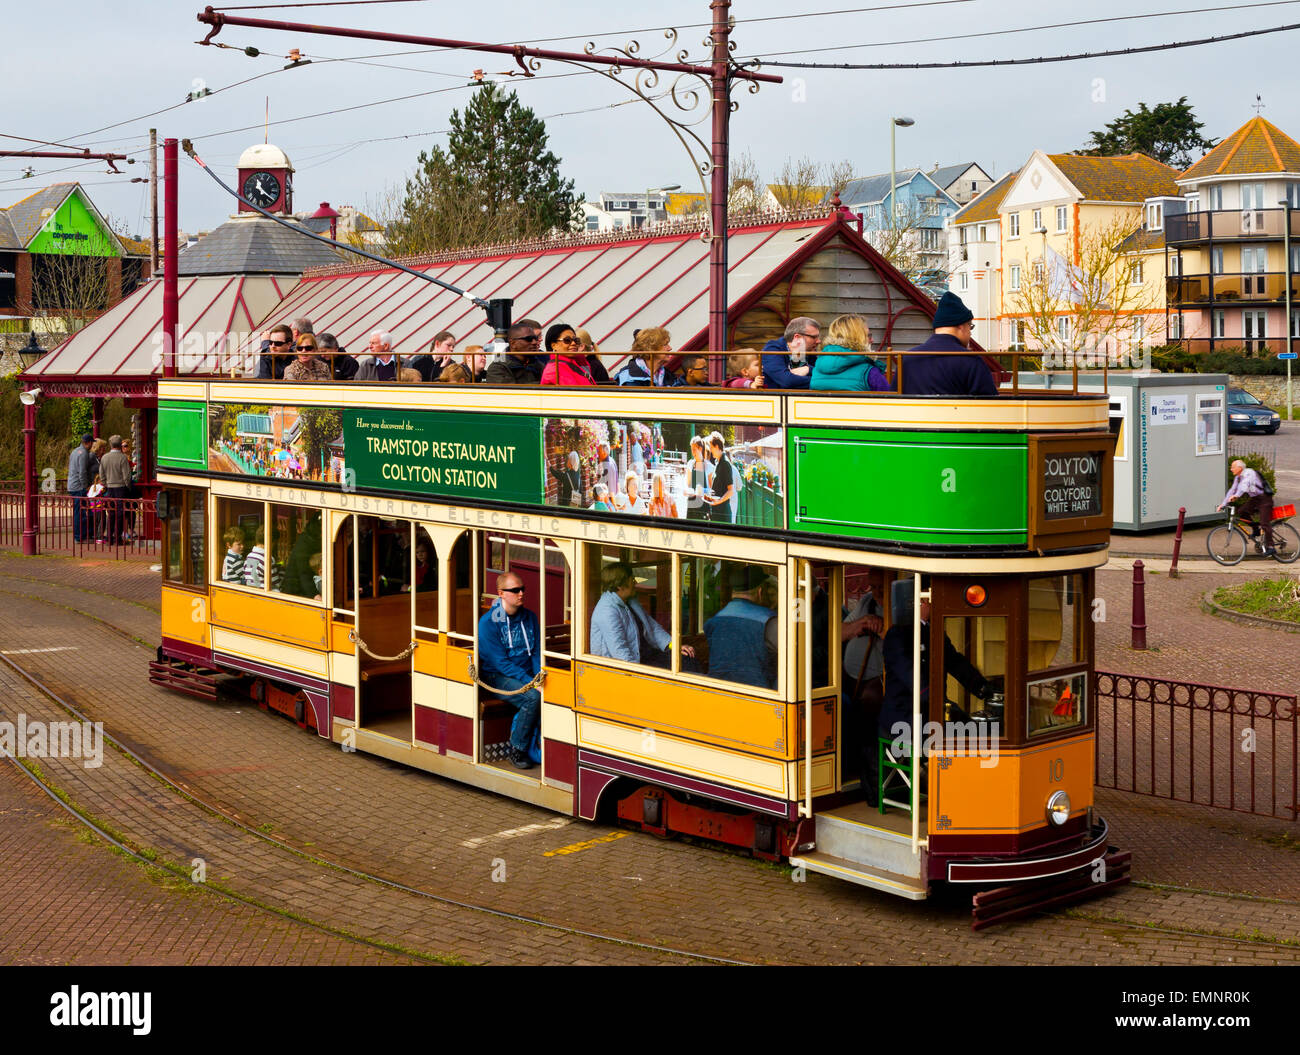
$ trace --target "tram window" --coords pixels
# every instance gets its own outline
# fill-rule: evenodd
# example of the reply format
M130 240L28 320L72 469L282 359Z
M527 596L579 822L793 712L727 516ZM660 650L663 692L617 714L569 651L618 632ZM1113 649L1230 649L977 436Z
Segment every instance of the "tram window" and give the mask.
M336 612L343 609L350 613L354 606L354 517L348 515L341 523L334 539L332 567L333 571L333 602Z
M777 658L780 627L778 576L776 566L695 557L680 560L680 641L694 648L696 665L707 677L773 689L777 682Z
M252 571L249 567L249 561L263 528L265 509L264 503L237 499L220 499L217 508L217 520L222 556L220 578L223 583L234 585L253 585L258 589L263 589L264 576L258 575L255 582L250 581ZM254 562L259 569L265 563L264 537Z
M187 548L190 558L187 580L190 584L198 586L206 585L206 537L205 492L192 490L186 492L187 506L188 544Z
M318 600L322 598L322 511L281 504L270 504L271 538L267 549L272 563L272 589L288 594Z
M436 629L438 622L438 593L439 571L437 553L431 538L425 528L417 527L415 531L414 564L411 580L411 588L415 595L415 625L431 630Z
M1002 616L950 617L943 620L944 633L959 653L966 658L992 687L1000 693L1005 693L1008 619ZM945 701L959 709L945 708L944 719L961 720L963 711L966 715L987 714L990 718L1002 720L1001 703L988 705L950 672L946 672L944 683Z
M458 536L448 557L448 581L454 585L454 593L451 608L450 635L465 641L472 640L478 615L475 602L476 588L474 584L472 547L473 535L467 531Z
M548 540L544 543L546 586L546 607L544 652L546 665L556 669L569 669L572 652L571 604L572 590L571 572L565 555L554 542Z
M1084 577L1076 574L1031 579L1028 584L1028 668L1030 675L1026 688L1027 729L1030 736L1083 725L1087 716L1087 675L1077 667L1087 662Z
M166 491L169 514L166 525L164 565L168 582L189 586L204 586L206 582L206 525L204 492L186 488L177 488Z
M411 526L407 521L379 520L376 525L374 535L378 596L409 592L412 572Z
M664 669L672 669L671 638L673 593L671 554L662 551L613 546L586 546L586 610L588 620L587 648L590 655ZM682 670L694 670L693 660L684 656Z

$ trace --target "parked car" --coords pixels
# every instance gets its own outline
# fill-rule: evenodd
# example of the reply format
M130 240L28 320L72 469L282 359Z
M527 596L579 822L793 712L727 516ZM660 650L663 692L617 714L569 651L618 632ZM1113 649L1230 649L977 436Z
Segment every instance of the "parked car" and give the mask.
M1280 426L1280 415L1263 404L1253 395L1241 388L1231 387L1228 391L1228 433L1255 432L1276 433Z

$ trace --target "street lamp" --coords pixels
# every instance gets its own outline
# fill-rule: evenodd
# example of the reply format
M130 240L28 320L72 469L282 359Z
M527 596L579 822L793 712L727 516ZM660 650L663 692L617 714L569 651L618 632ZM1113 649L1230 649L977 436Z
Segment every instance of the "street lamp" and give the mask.
M650 213L651 207L650 198L651 194L676 191L681 189L681 185L676 184L652 188L647 188L646 203L646 224L650 223Z
M1292 326L1292 295L1291 232L1292 200L1289 193L1287 198L1278 203L1284 208L1284 244L1285 312L1284 325L1286 334L1287 394L1287 420L1291 421L1293 412L1292 391L1292 361L1291 354L1293 349Z
M891 127L891 162L889 195L890 226L892 230L896 228L895 191L896 168L895 127L909 127L915 124L914 118L901 116L892 118Z

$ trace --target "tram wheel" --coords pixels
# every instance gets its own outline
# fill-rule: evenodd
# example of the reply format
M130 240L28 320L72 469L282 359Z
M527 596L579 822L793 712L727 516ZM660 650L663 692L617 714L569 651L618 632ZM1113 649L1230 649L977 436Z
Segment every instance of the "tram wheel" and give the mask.
M1295 562L1300 556L1300 535L1290 523L1280 523L1273 526L1272 530L1275 550L1274 557L1280 563L1289 564Z
M1212 530L1207 539L1207 549L1211 557L1221 565L1232 566L1241 562L1246 552L1246 540L1243 534L1235 529L1223 525Z

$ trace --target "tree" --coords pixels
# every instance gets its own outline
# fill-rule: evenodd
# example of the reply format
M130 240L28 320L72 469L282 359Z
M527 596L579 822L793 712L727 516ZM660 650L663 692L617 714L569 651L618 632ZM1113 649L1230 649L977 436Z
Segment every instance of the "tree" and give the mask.
M1144 332L1147 323L1163 313L1163 291L1156 275L1145 275L1141 256L1126 249L1123 242L1142 226L1140 214L1117 213L1108 221L1082 228L1076 262L1072 263L1047 246L1035 257L1030 250L1018 260L1008 258L1003 267L1006 275L1012 265L1020 267L1018 290L1007 292L1012 316L1024 327L1024 345L1044 351L1046 365L1066 366L1104 354L1117 363L1123 343L1135 339L1135 321L1142 318Z
M944 231L926 224L927 216L923 202L912 200L909 205L899 201L899 211L891 227L886 215L880 227L867 227L865 237L876 250L910 281L929 292L930 288L946 285L949 270ZM932 240L938 240L933 244L926 244Z
M1184 169L1203 153L1213 148L1217 141L1204 138L1201 134L1204 122L1197 121L1192 108L1184 95L1175 103L1160 103L1150 110L1145 103L1140 103L1137 111L1128 110L1102 130L1092 132L1090 142L1081 152L1093 156L1114 156L1132 153L1143 153L1175 168Z
M520 105L514 92L504 92L492 83L478 89L464 112L452 111L448 147L419 153L417 173L407 183L399 213L386 225L389 252L404 255L485 243L514 241L575 230L580 220L582 197L575 197L573 181L560 178L560 159L546 148L548 137L544 123L528 108Z

